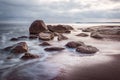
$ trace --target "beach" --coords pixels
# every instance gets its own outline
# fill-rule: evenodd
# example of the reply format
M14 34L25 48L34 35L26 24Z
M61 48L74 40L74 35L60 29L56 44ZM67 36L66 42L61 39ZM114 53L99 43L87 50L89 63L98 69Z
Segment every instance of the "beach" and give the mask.
M51 43L50 44L50 46L39 46L47 39L43 37L42 33L40 39L39 39L34 36L28 38L29 34L29 28L31 24L26 24L21 25L17 24L7 25L3 28L4 27L0 28L1 33L0 38L0 44L1 42L0 49L0 76L0 80L51 80L120 80L120 75L119 77L120 71L120 60L119 62L120 54L120 48L119 35L120 34L116 35L116 33L111 31L110 36L112 33L112 38L110 38L108 33L106 38L106 35L101 37L104 38L100 40L101 36L97 37L98 38L91 37L91 32L84 32L83 29L90 27L94 28L95 30L96 26L118 26L117 28L115 27L111 28L110 31L111 29L120 30L118 29L120 25L120 24L92 24L63 24L63 23L60 25L68 25L72 26L73 30L70 30L70 33L62 33L62 35L67 37L68 38L63 38L63 36L61 40L61 35L54 36L54 39L50 38L51 39L45 42ZM31 56L29 60L23 60L22 56L25 54L11 54L14 52L7 51L3 51L4 48L15 44L20 43L20 42L24 42L26 43L28 47L27 52L31 53L33 54L32 58L36 58L31 60ZM84 43L85 45L89 45L98 49L99 50L93 51L96 53L90 53L88 54L77 51L76 48L70 48L66 46L67 43L73 41L75 42L80 41ZM79 34L80 33L84 33L88 35L89 36L75 36ZM48 24L45 25L59 25L59 23L53 24ZM44 33L44 35L53 34L52 33L48 33ZM21 37L19 36L24 36L24 38L17 39L19 38L16 37ZM44 49L52 47L52 49L47 49L47 51ZM113 39L115 35L116 36L117 36L117 39ZM26 55L24 59L27 59L29 56L26 58ZM58 36L60 36L59 40ZM1 25L4 26L6 25ZM15 41L10 41L13 40ZM57 51L56 49L57 46ZM48 51L51 50L53 51ZM106 31L106 27L105 28Z

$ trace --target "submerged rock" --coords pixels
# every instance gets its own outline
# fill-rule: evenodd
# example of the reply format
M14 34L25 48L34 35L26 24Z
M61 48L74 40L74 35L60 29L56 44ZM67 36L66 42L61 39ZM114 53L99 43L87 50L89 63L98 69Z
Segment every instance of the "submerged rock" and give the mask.
M51 44L47 42L44 42L38 45L42 46L51 46Z
M48 29L43 20L37 20L35 21L31 24L31 25L29 29L29 33L32 34L37 35L41 32L47 31Z
M28 47L26 42L22 42L18 43L12 46L14 47L11 48L11 52L14 53L18 54L26 52L28 52Z
M36 35L31 35L30 34L29 39L35 39L39 37Z
M48 48L43 49L46 51L61 51L65 49L66 48L60 47L50 47Z
M18 41L20 39L16 38L11 38L10 41Z
M89 36L89 35L85 33L81 33L76 35L77 36L85 37Z
M21 39L28 38L28 36L22 36L18 37L18 39Z
M49 25L47 26L49 30L49 31L53 32L64 33L70 33L70 30L74 30L73 29L71 26L67 25Z
M90 46L84 45L86 46L81 46L77 47L76 51L82 53L84 53L88 54L95 53L99 51L96 47Z
M24 60L33 59L39 58L40 56L34 54L28 53L26 53L20 58Z
M58 41L65 40L67 40L69 38L63 35L64 34L59 34L58 37Z
M45 41L49 40L52 40L54 37L54 33L50 32L42 32L40 33L39 34L39 39L42 40L47 40Z
M70 48L78 48L76 47L81 46L86 45L84 43L80 41L76 42L74 41L70 41L72 42L68 42L65 46L69 47Z

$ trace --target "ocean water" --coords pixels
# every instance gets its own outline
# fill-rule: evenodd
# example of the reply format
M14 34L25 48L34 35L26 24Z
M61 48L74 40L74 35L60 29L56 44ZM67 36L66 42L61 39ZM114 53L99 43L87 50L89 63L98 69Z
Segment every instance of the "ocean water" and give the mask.
M64 66L69 63L67 62L70 61L71 61L70 65L75 64L75 61L72 59L75 59L69 56L67 54L74 56L78 56L84 58L82 57L86 58L86 61L89 57L94 55L88 55L78 54L75 50L71 49L65 49L64 51L58 52L45 52L44 49L46 47L42 47L38 45L43 42L37 39L33 40L26 39L22 39L18 41L10 41L11 38L16 37L25 36L29 36L29 28L30 24L26 23L1 23L0 26L0 76L0 80L13 80L11 79L20 80L49 80L55 77L59 72L60 68L57 67L61 65L62 63ZM69 38L69 39L64 41L60 41L58 42L56 37L51 41L47 41L53 45L51 46L55 46L59 47L60 46L66 48L65 45L67 42L72 41L81 41L88 45L92 45L96 47L100 50L99 52L95 54L95 59L99 59L98 56L101 55L103 56L104 55L119 54L120 52L120 46L119 48L120 43L119 41L103 40L98 40L88 37L79 37L75 36L76 34L81 33L81 30L78 30L78 28L82 28L94 26L103 25L120 25L120 24L85 24L67 23L57 23L53 24L53 22L52 25L60 24L64 24L73 26L74 30L70 33L72 34L63 34ZM28 45L30 54L31 53L33 53L41 56L41 58L36 60L23 61L19 58L23 55L17 56L13 55L8 52L4 51L1 50L2 49L8 46L18 43L19 42L26 42ZM55 57L54 55L63 54L61 53L66 53L64 56L60 56L56 58ZM48 58L55 58L56 61L53 63L54 61L46 61L50 59ZM10 60L5 59L9 56L10 56L14 57ZM104 60L105 62L105 58L103 57ZM78 57L74 60L78 59ZM52 24L51 23L47 23L50 24ZM16 74L16 76L13 75ZM60 64L55 64L58 63ZM33 64L35 65L30 65ZM20 79L15 79L18 78ZM96 56L97 54L97 58ZM16 71L17 69L17 73ZM57 59L58 58L60 59ZM61 59L62 58L64 59ZM101 62L101 59L100 60ZM15 74L12 74L13 73ZM11 77L12 76L14 77Z

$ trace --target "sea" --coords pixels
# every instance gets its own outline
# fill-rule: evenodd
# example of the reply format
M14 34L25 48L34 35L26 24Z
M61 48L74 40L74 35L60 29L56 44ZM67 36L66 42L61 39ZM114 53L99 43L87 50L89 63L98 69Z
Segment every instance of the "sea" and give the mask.
M70 57L64 57L65 60L61 60L61 56L58 60L59 60L57 65L57 59L56 61L55 66L53 62L49 62L49 58L50 59L56 55L64 53L69 54L73 56L77 56L76 55L80 57L88 56L92 56L93 55L78 54L75 50L71 49L65 49L64 51L60 52L48 52L44 51L45 46L44 48L38 45L44 41L37 39L32 40L28 39L21 39L18 41L10 41L11 38L16 38L22 36L29 36L29 28L31 24L32 23L0 23L0 80L52 80L55 76L59 74L59 70L60 70L59 66L62 64L65 66L64 64L69 64L71 65L75 63L76 62L72 62L74 60L68 59L68 60L66 59ZM47 41L53 45L51 46L62 47L66 48L65 45L67 42L72 41L83 41L85 44L92 45L100 49L100 52L96 53L96 55L107 55L116 54L120 53L120 46L119 48L120 42L118 41L104 40L96 40L89 37L82 38L80 37L75 36L76 34L81 33L81 30L78 30L78 28L83 28L95 26L106 25L116 25L120 26L120 23L45 23L48 24L55 25L59 24L70 25L75 29L69 34L63 34L69 38L70 39L63 41L57 41L57 40L56 36L53 41ZM42 56L38 59L26 61L21 60L20 57L23 55L14 55L9 52L1 50L4 48L15 44L19 42L26 42L29 48L29 52L35 54ZM12 56L12 59L9 60L5 58L10 57L8 56ZM68 63L68 61L72 61L70 62L72 63ZM106 60L103 58L102 58L102 59ZM97 56L96 58L98 58ZM99 54L100 53L102 54Z

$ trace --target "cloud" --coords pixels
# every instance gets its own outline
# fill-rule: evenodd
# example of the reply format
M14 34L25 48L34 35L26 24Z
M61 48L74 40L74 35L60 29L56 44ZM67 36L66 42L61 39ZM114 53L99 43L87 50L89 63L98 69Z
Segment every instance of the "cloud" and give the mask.
M120 0L100 0L102 1L96 0L62 0L0 0L0 18L1 22L3 20L29 20L42 19L46 21L47 22L69 22L80 21L90 19L95 19L95 21L101 19L115 19L119 20L120 18L120 2L119 4L117 1L120 1Z

